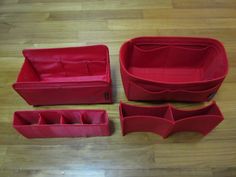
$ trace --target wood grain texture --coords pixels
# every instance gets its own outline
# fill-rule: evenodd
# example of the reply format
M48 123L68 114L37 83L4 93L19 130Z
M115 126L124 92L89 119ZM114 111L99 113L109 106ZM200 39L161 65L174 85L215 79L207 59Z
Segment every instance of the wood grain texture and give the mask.
M172 176L179 177L236 177L236 120L235 116L236 108L236 27L236 0L230 0L108 0L0 0L0 7L0 149L0 177L29 177L34 176L41 177L46 176L71 177L80 176L90 177L94 176L99 177L168 177ZM208 136L204 137L196 133L178 133L164 140L160 136L149 133L133 133L121 137L118 109L119 101L128 102L124 94L119 71L119 47L127 39L144 35L181 36L197 36L217 38L224 43L229 58L230 72L215 98L225 117L224 121L212 132ZM32 107L28 105L15 93L11 87L17 76L23 61L21 51L25 48L55 47L89 45L102 43L108 45L110 52L113 86L113 94L114 104L108 105L75 105ZM79 109L86 108L90 109L99 108L107 110L114 130L111 137L84 138L38 139L28 140L18 134L12 127L12 116L14 111L27 109L31 110L50 109L70 109L68 108ZM202 106L210 103L187 104L174 102L175 106L188 109ZM150 105L155 103L137 103L133 104Z

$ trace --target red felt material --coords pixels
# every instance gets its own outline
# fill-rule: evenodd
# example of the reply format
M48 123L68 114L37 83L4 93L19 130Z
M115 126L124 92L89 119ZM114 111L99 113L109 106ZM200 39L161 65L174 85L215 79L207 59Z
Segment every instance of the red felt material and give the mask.
M95 46L60 48L46 49L28 49L23 51L25 60L17 79L16 83L13 84L13 88L31 105L46 105L69 104L81 104L104 103L112 103L112 94L110 70L109 56L109 52L107 47L103 45L97 45Z
M228 71L228 64L225 50L222 44L218 41L214 39L204 38L176 37L141 37L129 40L123 44L120 50L120 67L123 84L126 95L129 100L164 100L187 101L199 102L209 100L216 93L224 79Z
M128 133L135 132L152 132L158 134L164 138L168 137L171 134L178 132L187 131L191 131L198 132L204 135L206 135L211 131L224 119L222 114L215 102L207 106L200 109L190 110L182 110L175 108L170 104L161 106L157 106L147 107L130 105L121 103L119 108L120 112L120 119L122 130L122 134L124 135Z
M110 136L109 121L106 111L102 110L41 110L39 111L18 111L14 113L13 127L20 133L24 136L28 138L43 138L76 137L81 137L104 136Z

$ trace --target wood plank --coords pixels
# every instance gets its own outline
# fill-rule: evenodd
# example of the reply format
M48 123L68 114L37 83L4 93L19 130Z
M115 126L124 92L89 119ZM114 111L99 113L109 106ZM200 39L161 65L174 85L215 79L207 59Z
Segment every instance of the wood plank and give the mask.
M199 14L199 9L145 9L143 10L144 18L167 19L165 18L172 19L184 19L188 18L192 19L199 18L205 19L203 18L235 18L236 16L236 10L234 9L223 8L221 9L214 8L210 9L209 8L201 9L200 13Z
M174 9L175 8L190 8L188 9L197 8L229 8L234 8L236 7L235 2L234 0L226 0L228 1L220 0L188 0L172 0Z
M40 3L34 2L36 3L27 3L7 4L3 4L0 8L0 12L7 12L5 13L12 12L37 12L58 11L62 11L89 10L105 10L126 9L140 9L161 8L171 8L172 6L171 0L164 0L166 1L158 0L141 1L131 0L128 1L124 0L114 1L104 0L99 0L95 1L88 1L76 2L78 1L67 3L69 2L63 2L49 3L51 2Z
M56 21L36 22L22 23L16 22L12 22L8 24L7 25L10 26L10 31L13 30L14 32L23 33L30 33L33 31L36 33L44 33L63 32L75 32L79 30L106 30L108 29L107 25L107 21L103 20L79 20L77 21L67 21L63 23L59 22L61 21ZM0 25L6 25L5 23L0 23Z
M18 0L1 0L0 3L1 4L11 4L18 3L20 1Z
M6 22L4 23L15 22L39 22L46 21L48 18L50 14L47 12L40 12L36 13L32 12L34 13L1 13L0 16L0 22L2 23Z
M16 170L8 170L2 169L4 170L0 170L1 175L5 176L16 177L22 176L27 177L35 176L42 177L50 177L54 176L61 177L76 177L80 176L85 177L92 177L96 176L97 177L106 177L105 172L105 170L62 170L64 169L60 170L20 170L22 169Z
M219 18L212 19L207 19L203 18L205 19L194 19L196 20L188 19L139 19L135 19L115 20L117 19L112 20L108 20L108 25L109 29L114 30L126 30L137 29L141 30L160 29L193 29L197 28L201 29L216 28L225 28L226 25L228 29L229 28L236 28L236 19L234 18L219 19Z
M10 13L35 12L40 12L57 11L68 11L72 10L73 11L77 10L81 10L82 8L80 3L70 3L63 2L59 3L53 3L55 4L49 3L24 3L8 4L4 4L0 6L0 12L3 13L7 13L12 12Z
M103 10L107 9L111 10L118 9L141 9L160 8L172 8L172 4L171 0L164 0L166 1L160 0L152 0L144 1L138 0L140 1L134 0L128 0L130 1L124 0L115 1L105 0L98 0L96 1L89 1L81 2L83 11L84 10L92 10L90 9L97 10Z
M135 19L142 18L143 15L141 10L133 10L127 9L129 10L96 10L76 11L72 11L54 12L50 12L50 16L49 16L48 20L53 21L76 20L86 20L90 19L93 20L97 19L101 20L108 19Z

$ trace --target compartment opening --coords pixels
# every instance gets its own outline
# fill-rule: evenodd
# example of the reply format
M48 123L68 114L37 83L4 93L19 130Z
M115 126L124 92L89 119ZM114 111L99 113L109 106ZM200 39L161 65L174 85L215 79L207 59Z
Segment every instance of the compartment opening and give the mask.
M40 117L39 113L33 112L17 112L15 113L14 124L17 125L34 125L39 124L39 121Z
M125 46L127 48L124 50L125 54L121 59L127 71L133 75L146 80L161 82L183 82L188 83L209 80L224 76L227 71L227 63L225 59L224 49L221 49L218 45L207 43L202 43L201 45L198 43L188 44L185 40L185 45L183 41L181 42L184 44L170 43L149 43L147 42L143 44L132 42Z
M106 117L105 117L106 115L104 111L87 111L89 112L85 112L82 114L82 118L83 124L102 124L106 123Z
M64 112L62 115L63 120L62 123L65 124L82 124L81 115L79 112L75 112L71 111L72 112Z
M52 111L48 111L46 112L42 112L40 113L41 119L40 124L60 124L61 120L61 115L57 112Z
M125 117L134 116L152 116L162 118L166 118L172 120L172 116L170 111L169 106L157 107L138 107L125 104L121 104L121 107L124 119Z
M208 106L207 107L196 110L180 110L173 108L172 109L173 116L175 120L180 120L186 118L199 116L210 115L219 115L221 114L218 109L216 105L214 104Z
M67 82L75 81L98 80L104 80L104 76L107 72L107 60L108 54L107 49L103 46L92 46L88 47L74 47L70 48L48 49L32 49L23 51L25 57L28 61L28 67L30 67L31 72L33 71L38 76L34 78L39 78L41 82L53 82L58 81Z

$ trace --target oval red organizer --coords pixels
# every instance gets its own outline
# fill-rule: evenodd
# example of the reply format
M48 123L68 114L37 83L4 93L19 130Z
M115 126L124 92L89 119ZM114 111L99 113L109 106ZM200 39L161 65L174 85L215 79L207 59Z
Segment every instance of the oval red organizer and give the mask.
M13 123L13 127L20 133L24 136L28 138L40 138L73 137L80 137L103 136L110 136L109 121L108 116L105 110L41 110L39 111L18 111L14 113Z
M171 134L176 133L174 132L191 131L198 132L204 135L206 135L211 131L224 119L222 113L214 101L213 103L205 107L199 109L191 110L183 110L175 108L171 104L160 106L153 106L149 107L145 106L137 106L121 103L119 108L120 114L120 119L122 131L122 135L133 132L152 132L158 134L164 138L168 137Z
M228 64L225 50L222 44L217 40L208 38L174 37L140 37L129 40L123 44L120 50L120 66L122 81L126 95L129 100L164 100L187 101L191 101L195 102L206 101L212 98L219 88L225 77L228 71Z
M31 105L47 105L70 104L81 104L104 103L112 103L112 94L110 70L109 53L108 48L103 45L97 45L95 46L76 47L43 49L28 49L23 51L25 59L24 63L18 76L17 81L13 84L13 88Z

